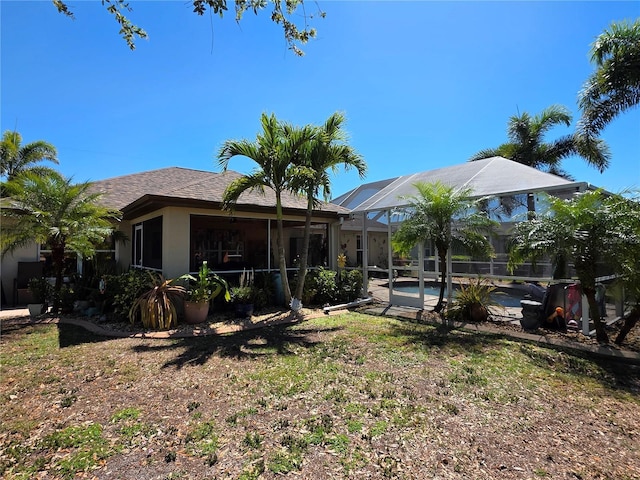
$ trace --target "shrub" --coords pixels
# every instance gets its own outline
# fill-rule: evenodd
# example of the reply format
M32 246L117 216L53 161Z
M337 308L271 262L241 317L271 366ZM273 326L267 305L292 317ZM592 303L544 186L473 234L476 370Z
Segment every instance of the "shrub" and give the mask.
M320 267L320 268L312 272L307 275L308 282L307 280L308 288L305 284L305 289L310 295L309 303L315 303L321 305L333 303L336 299L336 273L337 272Z
M305 284L305 296L309 297L308 303L314 303L319 305L343 303L353 301L360 297L360 293L363 286L363 278L362 273L358 270L341 270L338 276L337 272L321 267L308 275Z
M261 309L273 303L274 290L273 277L272 275L266 272L261 272L254 275L254 309Z
M176 306L178 302L184 298L186 291L183 286L172 284L172 280L168 280L157 276L149 272L154 284L152 288L140 295L134 302L129 311L129 318L132 324L139 318L145 328L157 330L166 330L171 328L177 326L178 315Z
M338 301L350 302L360 298L361 293L363 286L363 277L360 270L342 270L340 273L340 280L338 286Z
M132 269L120 275L104 275L105 287L104 291L105 309L112 310L114 316L124 319L128 317L129 311L136 300L142 293L150 289L153 285L153 280L148 271L140 269Z
M475 322L486 321L491 313L491 308L500 305L492 298L492 294L496 289L496 287L479 278L475 280L471 280L468 284L461 284L460 289L457 293L453 302L446 312L446 317L458 321L473 321Z

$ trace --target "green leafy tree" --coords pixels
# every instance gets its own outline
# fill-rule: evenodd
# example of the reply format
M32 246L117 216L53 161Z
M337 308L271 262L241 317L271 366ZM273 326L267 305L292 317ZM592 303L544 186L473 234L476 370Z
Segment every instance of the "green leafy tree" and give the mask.
M1 214L3 222L0 234L0 244L2 255L34 242L45 245L51 250L55 277L53 310L57 311L60 305L60 295L63 279L64 259L66 249L85 256L91 256L95 251L95 247L114 234L114 223L120 219L119 212L107 209L98 203L99 194L89 192L91 184L87 182L76 184L56 172L43 176L30 172L26 172L7 182L6 187L10 197L4 200Z
M474 255L490 256L494 252L488 236L497 225L480 208L483 200L471 198L471 189L460 189L438 182L433 183L419 182L415 185L418 194L401 197L409 203L401 212L405 217L397 231L392 235L392 246L397 252L405 254L421 242L431 241L436 247L440 263L441 281L439 299L433 311L438 312L442 311L447 272L447 254L452 245L457 245Z
M5 177L7 181L11 180L19 174L23 172L29 171L39 175L44 175L49 174L54 171L46 166L37 165L41 162L48 161L58 164L56 148L51 144L41 140L22 145L22 136L16 131L11 131L7 130L3 134L0 144L0 177Z
M297 44L304 44L316 36L316 28L309 27L306 22L314 17L306 12L303 0L234 0L233 4L236 22L240 22L245 12L251 10L256 15L267 8L268 3L272 6L270 18L273 22L282 27L285 39L290 49L300 56L305 55ZM132 10L127 0L102 0L102 3L120 26L119 32L131 50L135 50L135 42L136 38L144 39L148 38L147 32L142 28L132 23L127 16ZM207 9L222 18L228 11L229 5L227 0L190 0L195 14L203 16ZM52 0L59 12L74 19L74 14L69 8L66 0ZM294 20L294 17L303 19L304 25L300 28ZM317 16L324 18L325 12L318 11Z
M640 100L640 18L632 22L615 22L606 30L598 36L591 49L591 59L595 66L595 71L588 79L579 95L579 105L582 111L582 115L578 125L578 130L588 138L594 137L613 119L619 114L639 104Z
M219 167L227 171L230 159L238 155L247 157L258 165L250 174L242 176L229 184L224 193L223 200L223 209L234 209L240 196L247 191L255 191L264 193L266 187L274 192L276 203L277 235L278 262L286 305L291 302L291 292L287 276L284 237L282 194L292 191L292 181L295 165L302 163L301 158L307 158L304 149L308 149L314 134L313 127L295 128L283 124L273 115L262 114L261 119L262 131L253 142L246 140L226 140L218 153Z
M614 266L615 272L619 275L625 292L631 300L629 313L625 317L624 324L615 340L616 344L621 345L630 331L635 327L640 319L640 192L635 192L631 197L615 196L607 199L614 218L619 222L616 226L618 236L622 241L616 244L616 249L610 253L608 263Z
M362 157L351 147L347 143L347 134L342 128L345 119L342 113L333 113L321 127L316 128L313 136L310 140L310 144L303 149L305 156L300 157L293 174L293 186L298 189L306 196L307 206L302 250L299 265L298 277L293 307L301 306L300 301L303 295L307 267L313 210L318 204L318 197L322 194L325 201L329 199L331 194L330 172L336 172L341 165L346 171L354 167L362 179L365 175L367 167Z
M591 165L602 171L608 166L610 157L608 146L600 139L587 139L578 133L563 136L550 142L544 140L545 134L558 125L570 126L572 117L566 107L559 105L552 105L533 117L527 112L513 116L509 119L507 131L509 141L495 148L482 150L471 157L469 161L474 161L495 156L500 156L537 169L568 178L571 178L561 167L561 161L565 158L575 155L579 155ZM528 211L534 211L533 198L529 196Z
M561 252L573 263L583 293L586 297L589 305L590 317L595 327L597 340L606 343L609 339L600 317L598 304L596 300L596 281L603 263L620 271L622 258L622 264L629 268L626 278L630 280L637 277L637 257L632 256L637 252L638 232L638 205L632 208L633 203L627 203L627 208L621 208L616 197L608 198L600 191L590 191L576 195L573 199L565 200L548 196L549 210L535 218L516 224L513 234L509 263L511 270L526 260L537 261L545 255Z

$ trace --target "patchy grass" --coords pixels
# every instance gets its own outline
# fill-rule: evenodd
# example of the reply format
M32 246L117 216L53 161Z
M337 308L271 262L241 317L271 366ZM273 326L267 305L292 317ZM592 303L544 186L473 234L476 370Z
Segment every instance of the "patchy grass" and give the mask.
M0 381L0 476L7 479L46 478L237 478L246 480L287 476L301 478L525 478L640 479L640 375L635 368L509 339L353 313L316 318L291 327L284 326L220 337L159 340L101 338L78 329L51 325L16 327L2 332L0 355L2 374Z

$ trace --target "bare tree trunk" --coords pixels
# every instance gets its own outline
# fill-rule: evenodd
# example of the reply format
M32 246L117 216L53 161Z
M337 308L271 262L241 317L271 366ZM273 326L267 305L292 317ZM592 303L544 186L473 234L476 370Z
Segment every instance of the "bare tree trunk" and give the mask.
M535 216L535 199L533 194L529 193L528 195L527 193L527 218L530 220L534 218Z
M640 304L636 304L632 309L628 316L626 317L622 328L619 333L614 342L618 345L622 345L627 335L640 319Z
M596 331L596 339L602 343L609 343L608 335L606 332L604 324L601 319L599 306L596 300L595 295L596 291L595 288L587 287L583 287L583 292L587 299L589 306L589 315L594 324Z

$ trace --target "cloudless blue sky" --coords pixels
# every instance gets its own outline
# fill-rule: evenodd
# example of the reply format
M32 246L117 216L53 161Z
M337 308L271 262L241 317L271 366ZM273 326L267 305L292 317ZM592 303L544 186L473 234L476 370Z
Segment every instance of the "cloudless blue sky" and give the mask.
M302 47L306 55L300 59L288 50L280 28L271 22L269 13L249 14L237 25L232 14L222 19L214 15L196 16L188 1L155 2L131 0L131 20L149 32L149 40L137 40L137 49L131 52L118 33L118 26L98 1L68 1L76 20L62 16L49 1L0 2L1 27L1 130L19 130L25 142L43 139L59 148L60 172L78 181L97 180L171 165L219 172L214 156L225 139L255 139L261 112L274 113L279 119L295 124L320 124L335 111L345 112L351 144L363 155L370 169L365 181L373 181L464 162L477 151L504 143L508 118L520 111L535 114L554 103L567 106L575 117L573 126L552 131L549 139L572 132L578 117L577 94L593 69L589 59L589 45L613 21L640 18L640 1L461 2L338 1L317 0L327 18L310 20L319 36ZM577 157L562 164L575 178L614 191L640 186L640 108L618 116L602 133L612 152L611 167L602 174ZM361 183L352 172L334 177L332 192L334 197ZM232 159L229 168L246 173L252 168L252 161ZM307 1L307 13L314 13L317 5Z

